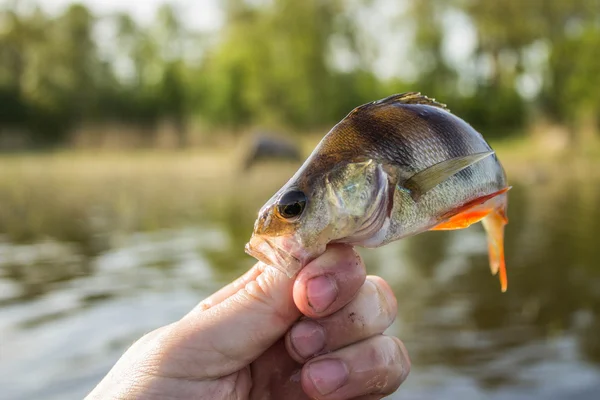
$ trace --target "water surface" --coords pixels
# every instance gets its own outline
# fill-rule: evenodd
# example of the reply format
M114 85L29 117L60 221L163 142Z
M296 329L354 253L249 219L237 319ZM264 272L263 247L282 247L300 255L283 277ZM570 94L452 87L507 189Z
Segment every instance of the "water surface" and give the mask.
M600 186L596 183L583 185L567 180L516 185L511 192L506 247L510 291L502 295L497 278L490 275L482 226L478 225L462 231L427 233L374 250L361 250L370 274L378 274L390 283L399 301L398 319L388 332L402 337L414 362L410 378L391 399L597 399L600 392L600 251L597 230L600 220ZM139 231L123 229L104 223L98 232L89 227L67 237L43 230L18 241L6 230L0 242L0 398L14 399L80 399L98 382L128 346L146 332L177 319L221 285L247 270L254 261L243 252L258 207L282 181L275 179L249 195L246 189L215 193L205 186L199 191L195 179L177 188L172 197L161 198L161 206L177 214L181 197L207 196L201 207L210 207L210 211L179 220L177 224L160 224ZM99 205L92 202L81 207L92 210Z

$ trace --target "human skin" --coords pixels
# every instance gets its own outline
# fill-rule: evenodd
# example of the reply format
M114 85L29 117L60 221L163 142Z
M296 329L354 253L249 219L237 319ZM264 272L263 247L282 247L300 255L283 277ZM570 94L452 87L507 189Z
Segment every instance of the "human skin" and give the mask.
M350 246L330 245L325 253L304 267L294 280L274 268L259 262L243 276L219 290L178 321L149 333L136 342L89 395L86 399L237 399L284 399L288 400L321 399L325 400L352 399L369 400L382 398L394 392L406 378L410 369L410 360L400 339L382 334L395 319L397 308L396 300L389 286L379 277L367 276L361 258Z

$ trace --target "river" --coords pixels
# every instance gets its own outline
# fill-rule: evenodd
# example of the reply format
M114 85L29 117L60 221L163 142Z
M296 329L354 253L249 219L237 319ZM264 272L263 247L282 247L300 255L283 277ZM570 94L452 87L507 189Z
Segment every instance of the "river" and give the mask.
M402 338L411 356L413 368L408 380L390 399L597 399L600 387L600 243L596 229L600 223L600 185L549 180L532 184L516 184L510 193L506 246L509 292L501 294L497 278L489 275L484 230L479 224L463 231L425 233L375 250L360 250L370 274L378 274L389 282L398 298L398 318L388 332ZM144 333L179 318L207 295L251 266L253 260L243 252L258 207L281 182L275 182L249 202L220 197L213 201L234 206L175 226L127 232L104 229L100 247L83 246L75 240L59 240L44 232L28 240L13 241L5 234L0 241L0 398L13 399L81 399L103 376L126 348Z

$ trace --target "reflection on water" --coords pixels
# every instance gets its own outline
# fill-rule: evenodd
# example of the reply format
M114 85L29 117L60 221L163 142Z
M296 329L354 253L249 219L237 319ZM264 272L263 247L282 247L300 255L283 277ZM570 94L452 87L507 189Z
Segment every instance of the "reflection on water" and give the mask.
M600 252L595 230L600 220L600 186L563 181L534 187L516 186L511 192L506 246L510 290L502 295L497 278L490 276L483 230L479 225L463 231L428 233L374 250L360 250L371 273L382 275L393 287L399 302L399 317L389 331L403 338L413 359L413 373L393 399L481 399L594 399L600 390ZM7 239L0 243L0 385L8 399L49 399L80 398L101 378L132 341L148 331L176 319L220 285L243 272L253 261L242 252L259 205L276 185L252 200L236 195L220 198L207 217L182 228L113 236L94 252L70 242L64 243L41 239L32 244L11 244Z

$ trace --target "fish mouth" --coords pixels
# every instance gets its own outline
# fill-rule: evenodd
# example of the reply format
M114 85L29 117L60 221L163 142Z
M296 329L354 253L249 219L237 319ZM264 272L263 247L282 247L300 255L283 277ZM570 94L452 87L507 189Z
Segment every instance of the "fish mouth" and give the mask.
M260 261L275 268L284 273L291 278L295 276L310 260L309 253L298 245L291 237L280 236L272 238L254 234L245 247L245 252Z

